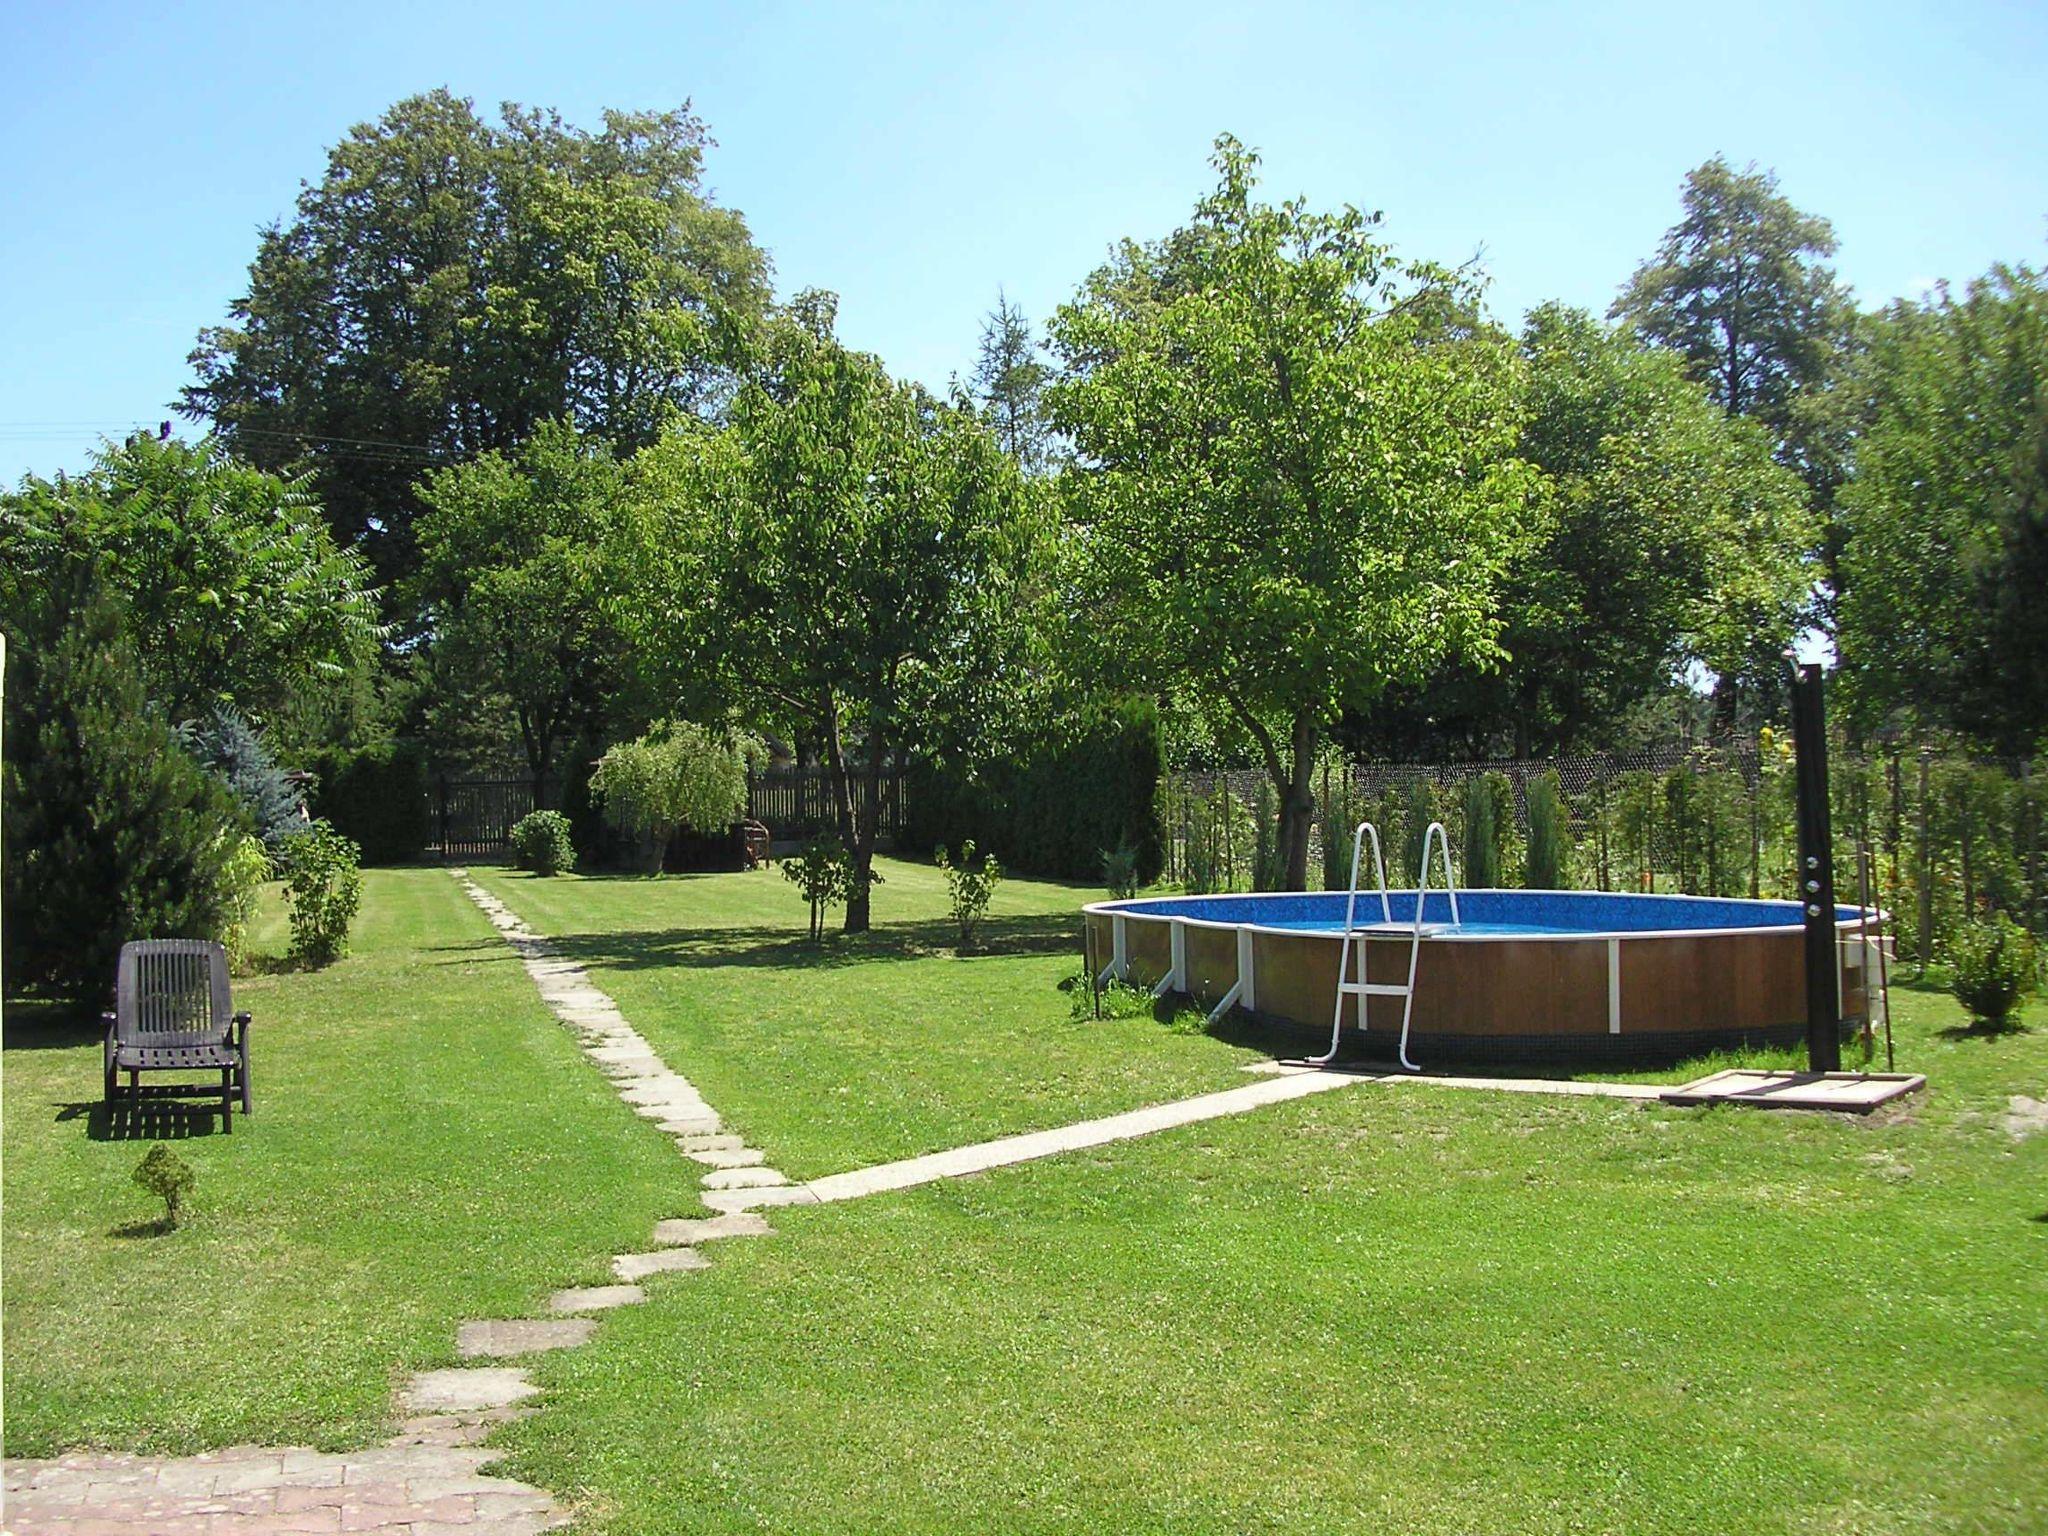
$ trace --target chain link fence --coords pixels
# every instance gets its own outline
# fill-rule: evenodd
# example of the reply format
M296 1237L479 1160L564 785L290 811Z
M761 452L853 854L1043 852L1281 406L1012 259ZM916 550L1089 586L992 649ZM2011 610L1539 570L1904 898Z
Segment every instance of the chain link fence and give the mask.
M1523 885L1528 867L1532 786L1548 779L1559 805L1560 883L1580 888L1786 898L1795 894L1797 842L1790 741L1766 735L1755 739L1549 759L1419 764L1319 764L1313 781L1317 805L1308 866L1310 888L1341 889L1348 882L1352 827L1370 820L1380 829L1392 882L1413 882L1428 822L1441 820L1449 830L1461 873L1490 870L1499 885ZM1837 747L1829 764L1839 895L1854 903L1866 878L1872 899L1892 912L1903 956L1932 959L1961 922L1996 909L2039 932L2048 931L2048 894L2041 849L2048 794L2036 763L1907 748L1860 755ZM1263 769L1235 768L1171 773L1161 785L1168 879L1192 891L1267 888L1281 883L1274 844L1278 798Z

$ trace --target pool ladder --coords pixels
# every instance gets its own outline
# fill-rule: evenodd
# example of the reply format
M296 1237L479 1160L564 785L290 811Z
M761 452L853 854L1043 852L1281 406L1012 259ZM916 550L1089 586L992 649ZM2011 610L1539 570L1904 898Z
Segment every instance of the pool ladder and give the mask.
M1329 1051L1307 1060L1321 1066L1333 1061L1338 1051L1345 997L1356 996L1360 1031L1369 1028L1369 997L1402 997L1404 1004L1398 1051L1400 1066L1409 1071L1421 1070L1408 1057L1408 1044L1432 850L1440 850L1444 882L1453 924L1459 923L1458 901L1446 829L1441 822L1432 822L1425 831L1406 984L1368 982L1365 945L1367 931L1358 928L1356 911L1360 889L1360 874L1365 843L1369 838L1383 928L1394 926L1379 833L1375 825L1362 821L1356 829ZM1357 980L1349 980L1353 952L1357 955Z

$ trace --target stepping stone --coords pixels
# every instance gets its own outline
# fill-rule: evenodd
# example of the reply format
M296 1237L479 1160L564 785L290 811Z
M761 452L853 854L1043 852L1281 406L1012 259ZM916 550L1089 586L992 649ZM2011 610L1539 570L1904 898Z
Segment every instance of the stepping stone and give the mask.
M457 1336L457 1353L467 1358L506 1358L576 1346L586 1342L597 1326L593 1319L529 1319L473 1321L460 1324Z
M748 1211L740 1211L709 1218L674 1218L657 1223L653 1235L654 1241L665 1244L686 1245L724 1238L773 1235L773 1229L765 1218Z
M686 1150L686 1155L696 1162L714 1169L729 1170L758 1166L765 1163L765 1152L756 1148L741 1147L730 1149Z
M506 1407L539 1393L539 1388L530 1382L524 1369L509 1367L456 1367L415 1373L402 1393L402 1404L411 1414L454 1413Z
M787 1176L775 1169L763 1166L746 1166L733 1168L720 1169L705 1175L701 1182L708 1190L725 1190L784 1185L788 1183Z
M718 1150L739 1150L745 1147L744 1139L737 1134L727 1133L684 1135L679 1144L684 1152L693 1154L698 1152Z
M643 1290L639 1285L622 1283L608 1286L569 1288L558 1291L549 1298L548 1305L551 1312L569 1314L604 1310L641 1302L646 1298Z
M638 1281L652 1274L701 1270L710 1267L709 1261L693 1247L675 1247L654 1252L616 1256L613 1261L613 1271L620 1281L629 1283Z
M700 1197L704 1205L717 1212L729 1214L776 1206L819 1204L818 1196L805 1185L782 1185L770 1187L706 1190Z
M657 1128L665 1132L685 1139L704 1134L715 1133L721 1122L715 1112L710 1112L707 1107L706 1112L659 1120Z
M622 1091L621 1097L636 1105L663 1105L673 1103L688 1105L702 1105L704 1101L696 1088L681 1077L669 1073L658 1078L634 1085Z

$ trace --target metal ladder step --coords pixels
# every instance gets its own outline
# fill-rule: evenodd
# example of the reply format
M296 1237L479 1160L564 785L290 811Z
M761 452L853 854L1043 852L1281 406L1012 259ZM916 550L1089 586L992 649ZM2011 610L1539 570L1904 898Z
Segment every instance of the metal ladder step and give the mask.
M1406 997L1410 995L1412 989L1404 984L1373 983L1361 982L1340 982L1340 991L1346 993L1373 996Z

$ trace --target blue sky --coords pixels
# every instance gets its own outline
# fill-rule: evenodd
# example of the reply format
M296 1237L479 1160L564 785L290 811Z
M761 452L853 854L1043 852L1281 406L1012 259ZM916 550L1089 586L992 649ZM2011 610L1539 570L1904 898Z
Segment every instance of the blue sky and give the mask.
M1180 221L1208 183L1208 144L1226 129L1264 152L1268 191L1385 210L1387 234L1408 253L1458 261L1483 248L1496 311L1511 317L1550 297L1601 308L1675 217L1683 172L1715 152L1775 167L1794 201L1835 221L1842 273L1868 302L1979 273L1997 259L2041 261L2048 242L2048 8L2015 4L1657 6L1116 4L809 6L700 4L301 6L0 3L0 483L82 464L99 434L165 416L195 334L240 290L259 224L288 212L300 179L319 175L325 147L402 95L443 84L488 106L513 98L592 124L603 106L658 107L691 100L718 139L708 178L774 257L780 293L815 284L839 291L844 336L935 387L969 364L980 320L1001 285L1039 321L1122 235L1156 236Z

